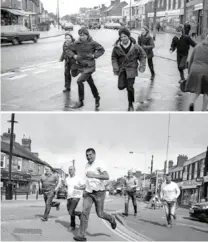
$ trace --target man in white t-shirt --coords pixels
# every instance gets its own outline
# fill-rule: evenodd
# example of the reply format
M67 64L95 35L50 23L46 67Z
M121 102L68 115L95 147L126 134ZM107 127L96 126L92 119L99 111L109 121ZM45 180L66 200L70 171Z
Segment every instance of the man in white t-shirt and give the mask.
M88 162L86 165L85 170L85 176L86 174L85 181L86 187L83 196L84 200L83 201L83 210L80 221L80 226L79 230L78 235L74 237L74 240L79 241L86 241L86 237L85 237L87 226L88 228L88 222L91 209L91 208L94 202L96 210L96 212L98 217L108 221L111 225L112 229L115 229L117 225L114 217L111 215L103 211L104 207L105 195L105 180L109 180L109 176L104 165L100 162L96 160L96 153L94 149L90 148L86 150L86 155Z
M67 187L67 209L71 217L71 226L74 230L76 226L75 220L75 216L81 217L81 212L75 210L83 194L83 190L85 189L85 184L83 180L75 174L75 168L74 166L70 166L68 172L69 170L69 175L66 179L66 181L65 183Z
M176 215L175 214L176 210L176 206L177 198L178 198L180 194L180 190L178 186L175 182L171 181L171 174L167 174L166 177L166 182L163 183L161 187L161 192L160 197L161 195L161 200L164 204L164 207L166 215L168 225L167 226L169 229L172 225L172 222L171 217L172 215L174 219L176 219Z

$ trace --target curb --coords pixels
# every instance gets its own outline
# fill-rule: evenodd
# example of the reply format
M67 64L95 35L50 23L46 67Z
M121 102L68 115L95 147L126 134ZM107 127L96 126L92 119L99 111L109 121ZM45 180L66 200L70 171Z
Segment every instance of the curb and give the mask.
M41 37L38 39L46 39L50 38L57 37L64 35L65 35L65 33L61 33L61 34L54 35L45 37Z
M144 235L141 234L128 226L121 216L117 214L115 214L115 217L118 222L127 230L130 232L136 237L137 241L155 241L152 239L148 238ZM139 236L139 240L138 238Z

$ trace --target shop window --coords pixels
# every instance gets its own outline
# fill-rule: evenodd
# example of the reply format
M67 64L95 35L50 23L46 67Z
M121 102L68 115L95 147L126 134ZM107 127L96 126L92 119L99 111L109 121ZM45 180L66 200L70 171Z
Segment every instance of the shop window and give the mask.
M175 9L178 9L179 7L179 0L175 0Z
M187 167L186 165L183 169L182 174L183 172L183 180L187 180Z
M192 167L191 170L192 171L191 174L191 179L194 179L195 167L195 163L194 163L190 166Z
M5 168L6 164L6 155L2 153L1 154L1 168Z
M188 180L191 180L192 170L192 166L190 164L188 167Z
M17 169L18 171L22 171L22 159L20 159L18 160Z
M199 162L201 163L200 170L200 177L203 177L204 175L204 170L205 164L204 166L205 162L204 164L205 160L204 159Z
M197 178L198 168L198 162L195 162L195 169L194 174L194 178Z

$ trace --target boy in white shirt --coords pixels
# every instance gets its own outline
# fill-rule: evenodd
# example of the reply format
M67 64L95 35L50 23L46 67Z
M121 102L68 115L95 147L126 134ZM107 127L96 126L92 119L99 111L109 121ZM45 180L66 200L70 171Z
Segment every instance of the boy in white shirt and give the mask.
M175 216L177 198L178 198L180 194L180 190L177 184L176 183L171 181L171 174L167 174L166 177L166 182L163 183L161 187L161 192L160 197L161 195L161 201L165 202L164 203L164 207L166 215L168 225L167 226L169 229L172 225L171 217L172 215L175 220L176 218L176 214Z
M76 226L75 220L75 216L81 217L81 212L79 211L75 211L76 208L83 194L82 190L86 189L85 188L84 182L80 177L76 176L75 172L75 168L74 166L70 166L69 169L69 175L66 179L67 193L68 193L67 200L67 209L71 217L71 226L74 230Z

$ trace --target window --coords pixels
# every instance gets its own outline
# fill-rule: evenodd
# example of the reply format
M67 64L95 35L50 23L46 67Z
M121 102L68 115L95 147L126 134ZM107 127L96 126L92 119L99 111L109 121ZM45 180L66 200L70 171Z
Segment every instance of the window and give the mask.
M204 159L199 162L201 163L200 170L200 177L203 177L204 175L205 159L204 161Z
M194 178L197 178L198 168L198 162L195 162L195 167Z
M197 178L201 177L200 176L200 161L198 161L197 164Z
M1 168L5 168L5 167L6 163L5 165L6 161L6 155L3 153L1 153Z
M18 171L22 171L22 159L18 159L17 165L17 169Z
M193 166L189 165L189 169L188 180L191 180L192 174L192 167Z
M175 9L178 9L179 7L179 0L175 0Z
M192 166L191 179L194 179L195 167L195 163L194 163L190 166Z
M186 165L183 169L183 180L187 180L187 167Z

